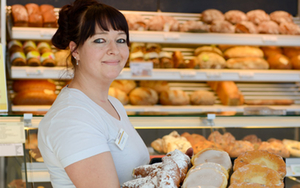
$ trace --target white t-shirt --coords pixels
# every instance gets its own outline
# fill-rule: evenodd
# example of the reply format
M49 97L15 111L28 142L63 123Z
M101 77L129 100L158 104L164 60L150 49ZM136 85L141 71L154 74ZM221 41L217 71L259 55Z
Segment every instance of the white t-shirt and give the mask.
M71 164L81 160L103 152L110 151L112 155L119 179L121 185L124 182L132 179L132 171L135 167L149 163L149 153L143 141L130 122L123 105L115 98L109 96L109 100L120 116L120 120L115 119L102 108L89 98L85 94L79 90L65 87L61 91L56 100L39 124L38 137L38 145L46 165L49 171L52 185L55 188L71 188L75 187L69 178L64 168ZM128 139L122 151L115 143L120 127L128 134Z

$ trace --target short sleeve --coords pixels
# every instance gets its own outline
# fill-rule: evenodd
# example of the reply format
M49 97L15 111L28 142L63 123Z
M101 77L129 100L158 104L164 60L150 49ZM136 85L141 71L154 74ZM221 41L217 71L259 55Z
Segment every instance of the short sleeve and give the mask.
M96 118L91 112L83 108L75 107L69 107L61 111L54 116L51 120L47 135L48 135L47 141L52 149L53 153L61 163L64 168L71 164L81 160L110 150L107 143L108 138L107 129L105 122L100 118Z

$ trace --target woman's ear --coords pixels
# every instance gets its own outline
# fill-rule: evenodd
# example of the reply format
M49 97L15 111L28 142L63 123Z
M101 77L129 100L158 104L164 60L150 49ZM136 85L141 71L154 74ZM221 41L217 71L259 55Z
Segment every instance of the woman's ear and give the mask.
M73 57L78 60L79 60L79 56L77 48L77 44L75 42L71 41L69 44L69 48Z

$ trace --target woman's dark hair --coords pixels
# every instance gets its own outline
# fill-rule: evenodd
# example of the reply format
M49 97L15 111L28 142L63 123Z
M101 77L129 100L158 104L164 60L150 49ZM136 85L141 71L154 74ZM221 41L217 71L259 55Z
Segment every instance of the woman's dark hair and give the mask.
M124 31L127 37L127 44L129 47L129 34L127 22L124 16L121 12L116 9L112 7L98 2L94 0L75 0L72 5L67 5L63 6L59 12L58 29L52 38L52 44L59 49L67 49L71 40L77 44L77 47L83 45L86 40L90 37L94 35L96 27L108 31L110 27L115 30ZM72 63L75 68L76 61L70 53Z

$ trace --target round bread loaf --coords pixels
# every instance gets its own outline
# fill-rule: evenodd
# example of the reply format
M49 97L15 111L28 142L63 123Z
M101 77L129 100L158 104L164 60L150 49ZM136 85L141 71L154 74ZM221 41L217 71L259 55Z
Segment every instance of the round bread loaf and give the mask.
M190 104L190 100L188 95L185 91L181 90L169 90L167 91L162 91L160 94L160 103L163 105L186 105Z
M142 87L137 87L130 92L129 97L130 103L133 105L153 105L157 104L158 100L158 95L156 91L150 88Z
M111 87L109 89L108 95L109 95L116 98L124 105L128 104L129 100L129 98L127 94L123 91L117 88Z
M110 87L118 88L119 89L123 91L127 94L128 94L135 88L136 88L137 85L135 81L133 80L115 80L111 83Z
M276 54L272 56L270 56L267 60L269 64L270 68L271 69L290 69L292 68L292 64L289 59L289 58L282 54Z
M300 33L300 28L297 24L290 22L282 22L284 23L280 23L279 28L279 30L280 34L293 35L299 35Z
M204 10L202 13L202 19L205 23L209 23L209 24L213 22L214 21L220 20L221 21L225 20L224 14L220 11L216 9L206 9L208 10Z
M235 31L235 26L229 22L225 20L216 20L211 23L210 31L212 32L219 33L234 33Z
M229 21L230 23L235 24L240 23L240 22L248 20L247 15L243 12L239 10L230 10L228 11L224 14L225 18L225 20Z
M264 10L258 9L254 10L252 10L246 13L248 20L252 22L257 25L258 25L262 22L265 21L269 21L270 19L270 17Z
M192 105L211 105L215 104L216 96L215 98L214 93L208 91L202 90L198 90L193 92L190 94L190 101Z
M248 21L244 21L237 23L235 26L235 32L238 33L243 33L256 34L258 33L258 29L256 25L252 22Z
M289 13L285 11L279 10L280 11L275 11L271 13L270 14L270 18L273 22L274 21L279 24L281 23L285 23L289 22L289 23L293 22L293 16Z
M143 87L147 87L152 89L156 91L158 94L162 92L162 91L166 91L170 89L170 87L167 81L155 81L141 80L140 82L140 86Z
M260 23L257 28L258 28L258 32L262 34L277 34L281 33L279 31L279 26L276 22L272 21L264 21Z
M247 141L237 140L235 142L229 145L228 146L226 149L227 152L229 153L230 157L234 158L239 156L247 151L252 151L254 150L254 146L251 142Z

